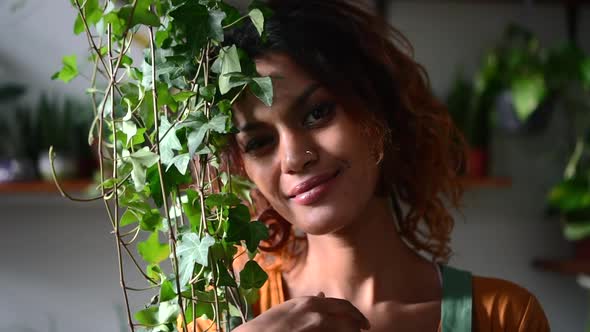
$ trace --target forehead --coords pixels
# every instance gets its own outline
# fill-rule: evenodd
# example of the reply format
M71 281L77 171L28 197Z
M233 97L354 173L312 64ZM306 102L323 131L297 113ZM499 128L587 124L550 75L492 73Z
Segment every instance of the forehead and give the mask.
M317 83L307 75L303 69L290 59L287 55L272 53L256 59L256 68L259 75L264 76L270 76L272 80L274 97L271 108L265 105L250 92L245 93L233 106L234 122L239 126L244 123L255 119L260 120L285 111L296 99L302 95L307 88Z

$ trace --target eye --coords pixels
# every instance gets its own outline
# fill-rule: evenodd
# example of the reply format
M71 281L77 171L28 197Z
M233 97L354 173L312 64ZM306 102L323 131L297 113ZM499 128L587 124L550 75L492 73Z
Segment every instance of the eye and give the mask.
M272 137L262 137L258 138L253 138L247 141L245 145L244 151L247 153L253 152L262 148L267 145L267 144L272 143Z
M331 103L326 103L320 104L314 107L306 116L304 120L304 126L311 126L315 125L325 119L330 117L332 115L335 104L330 102Z

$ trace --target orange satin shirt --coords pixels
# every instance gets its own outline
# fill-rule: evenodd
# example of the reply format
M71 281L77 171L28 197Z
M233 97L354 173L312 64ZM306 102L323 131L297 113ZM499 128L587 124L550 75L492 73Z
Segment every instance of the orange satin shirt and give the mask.
M513 283L501 279L473 276L472 283L473 307L472 332L543 332L550 331L549 324L543 310L535 296L525 289ZM260 298L254 309L256 313L263 313L273 306L285 302L284 296L281 270L275 269L267 271L269 279L260 290ZM197 319L197 331L206 330L216 332L217 330L210 320ZM188 327L188 331L194 331L192 322ZM442 331L439 324L439 332L453 332L451 331ZM182 331L182 327L179 323L179 331Z

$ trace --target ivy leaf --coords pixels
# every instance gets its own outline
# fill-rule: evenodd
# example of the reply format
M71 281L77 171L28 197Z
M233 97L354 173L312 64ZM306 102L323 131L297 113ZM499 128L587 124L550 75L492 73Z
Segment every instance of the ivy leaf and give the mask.
M165 196L169 195L172 189L176 188L178 186L184 185L192 183L192 178L189 172L185 175L182 174L174 167L164 172L164 190L166 191L164 195ZM149 185L151 196L155 203L157 207L162 207L163 203L163 196L161 190L161 183L159 173L157 168L158 167L154 166L147 170L147 177L149 180Z
M123 158L127 158L131 163L133 167L132 174L132 179L135 185L136 192L142 191L145 186L146 178L146 170L157 162L159 158L158 155L150 151L148 147L145 147L131 154L126 150L123 151Z
M260 36L262 36L264 28L264 16L261 10L257 8L253 8L248 14L253 24L257 30Z
M183 286L191 279L195 262L203 266L208 266L208 260L209 248L215 243L215 239L208 234L207 234L201 239L199 239L198 235L194 233L184 234L177 248L177 254L180 258L180 270L182 271L180 274L180 282Z
M121 217L119 221L120 228L137 222L141 219L140 218L133 210L128 208L125 212Z
M120 18L126 22L128 22L133 10L133 16L131 19L130 28L134 27L141 24L149 26L158 27L160 23L159 17L150 11L148 7L137 5L134 11L132 5L125 5L119 9L118 14L119 18Z
M168 120L166 116L162 116L159 130L160 148L160 154L162 159L162 163L166 165L170 165L174 156L173 150L181 151L182 146L176 134L176 130L172 126Z
M149 307L143 310L141 310L135 313L134 317L140 324L152 327L169 323L174 322L176 318L179 313L179 309L178 304L174 301L168 301L166 302L162 302L158 305Z
M99 8L98 0L86 0L83 10L85 18L89 26L94 25L99 22L102 17L102 12L100 6ZM80 15L78 13L74 26L74 34L78 35L83 32L84 32L85 28L84 24Z
M241 67L238 53L237 48L234 44L230 47L226 47L220 50L219 56L221 59L221 71L219 79L219 88L221 94L225 94L229 92L233 87L230 81L230 74L235 73L241 73Z
M184 102L196 95L196 93L191 91L183 91L171 96L173 99L178 102Z
M140 222L140 226L139 224L141 230L153 232L157 230L162 224L162 219L163 219L158 209L151 209L151 210L144 214L141 219Z
M244 269L240 273L240 287L246 289L261 288L267 280L268 276L262 268L258 264L256 261L250 260L245 265Z
M238 206L241 202L237 196L233 194L229 193L223 193L221 194L212 194L207 197L205 201L206 205L210 208L212 207L231 206Z
M224 264L218 264L218 270L219 272L217 278L217 286L219 286L238 287L235 280L232 278Z
M272 105L273 95L273 91L272 82L270 77L255 77L250 81L249 86L251 90L257 98L261 100L265 105L270 107Z
M193 230L197 230L201 222L201 210L199 204L199 197L197 192L193 190L189 189L186 192L187 198L187 202L182 204L185 214L189 220L190 223Z
M171 161L171 164L167 167L169 168L173 165L176 167L179 172L183 175L187 174L187 171L189 163L191 159L191 155L189 153L185 153L174 157Z
M174 290L173 283L169 280L165 280L162 284L160 290L159 297L159 301L162 302L169 301L175 299L177 295L176 294Z
M222 173L222 181L224 185L223 190L225 192L230 192L235 194L242 199L252 204L252 200L250 192L256 186L251 182L247 178L236 175L231 175L231 189L230 187L230 183L228 178L227 173Z
M200 117L195 117L186 123L191 129L188 136L188 153L193 156L197 150L201 145L208 130L214 131L220 133L226 133L226 124L229 118L227 115L218 114L208 121L202 114Z
M77 58L76 55L71 55L67 56L64 56L62 60L63 67L60 71L55 73L51 78L53 79L57 79L61 80L66 83L70 82L73 79L78 76Z
M209 13L209 37L217 41L222 42L224 41L224 35L223 31L222 22L226 17L226 13L222 11L216 10L210 10Z
M268 229L265 224L259 221L256 221L249 223L249 236L246 240L247 249L251 252L255 252L259 245L260 241L268 239L269 234Z
M170 15L182 30L184 30L188 44L194 52L199 51L205 43L208 35L209 25L201 22L209 22L209 11L206 7L193 0L194 1L187 1L183 4L170 12Z
M157 264L161 262L166 259L170 254L169 244L164 244L159 242L158 232L153 232L146 241L140 242L138 244L138 252L146 262L153 264Z

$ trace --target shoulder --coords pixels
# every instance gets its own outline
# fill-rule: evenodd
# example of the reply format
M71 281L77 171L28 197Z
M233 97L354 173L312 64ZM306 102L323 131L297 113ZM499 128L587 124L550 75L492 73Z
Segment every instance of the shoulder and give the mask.
M526 289L514 283L502 279L474 276L472 286L474 311L473 316L475 325L488 328L491 331L501 330L504 331L549 331L549 325L544 312L540 304L534 295ZM482 332L487 330L483 328Z

